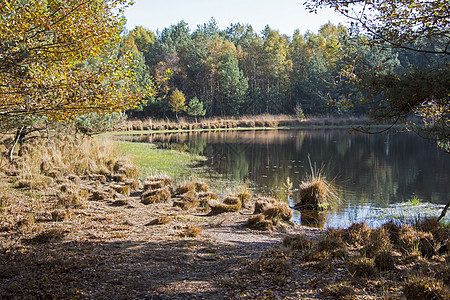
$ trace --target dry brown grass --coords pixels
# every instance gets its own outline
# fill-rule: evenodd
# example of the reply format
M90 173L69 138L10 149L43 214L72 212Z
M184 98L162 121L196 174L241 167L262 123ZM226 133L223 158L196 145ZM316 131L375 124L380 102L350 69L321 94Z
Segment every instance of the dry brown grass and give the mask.
M235 212L239 211L242 207L242 204L239 198L229 196L227 197L221 201L213 200L210 201L209 206L211 210L211 214L218 214L230 212Z
M203 230L199 227L194 225L189 225L184 228L184 229L180 234L180 236L185 237L190 237L192 238L197 237L202 234Z
M288 115L276 115L262 114L260 115L250 115L238 117L218 117L201 119L197 122L191 121L187 121L182 118L177 122L166 119L162 120L153 119L139 120L131 120L125 121L116 126L115 130L122 131L129 131L133 130L137 131L164 130L197 130L201 129L205 130L216 129L245 128L253 128L257 127L262 128L292 127L325 126L338 126L361 125L366 124L369 119L361 117L336 117L330 116L310 117L300 120L296 116Z
M450 299L450 290L446 287L443 284L440 280L437 280L433 277L426 276L422 275L417 275L409 277L403 289L404 294L407 300L414 300L418 299L425 300L439 300Z
M282 227L286 224L290 224L290 220L293 214L291 209L286 203L277 201L276 199L270 198L260 198L255 202L255 206L254 215L249 218L247 222L248 227L259 230L270 230L274 229L278 227Z
M311 174L304 180L302 182L300 186L299 197L300 201L294 206L298 209L310 209L325 210L330 208L334 206L340 202L340 198L336 187L333 182L328 181L324 175L323 168L318 169L312 165L309 155L308 154L309 165L310 163Z

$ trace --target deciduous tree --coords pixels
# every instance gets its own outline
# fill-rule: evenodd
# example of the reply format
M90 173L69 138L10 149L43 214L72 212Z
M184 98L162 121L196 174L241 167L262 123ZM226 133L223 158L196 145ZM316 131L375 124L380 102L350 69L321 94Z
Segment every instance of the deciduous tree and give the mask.
M178 120L178 113L186 110L185 99L183 92L176 89L172 94L169 99L169 105L173 112L175 112L177 120Z
M122 21L119 15L128 1L124 0L31 0L27 1L15 0L1 0L0 5L0 123L4 129L14 127L30 118L43 117L51 121L70 121L82 114L94 112L116 112L135 106L146 92L134 84L135 74L132 67L133 57L125 53L119 57L115 49L120 40Z

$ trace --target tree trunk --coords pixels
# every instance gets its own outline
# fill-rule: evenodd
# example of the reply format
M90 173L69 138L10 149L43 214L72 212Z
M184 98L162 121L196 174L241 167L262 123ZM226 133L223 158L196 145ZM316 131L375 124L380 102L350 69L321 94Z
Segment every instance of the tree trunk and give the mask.
M17 129L16 135L14 143L11 148L9 153L10 161L11 163L13 160L13 155L15 147L19 141L21 137L22 132L25 126L23 126L19 129Z
M449 201L443 209L440 215L437 220L438 221L439 221L444 217L445 217L446 214L449 207L450 207L450 203Z

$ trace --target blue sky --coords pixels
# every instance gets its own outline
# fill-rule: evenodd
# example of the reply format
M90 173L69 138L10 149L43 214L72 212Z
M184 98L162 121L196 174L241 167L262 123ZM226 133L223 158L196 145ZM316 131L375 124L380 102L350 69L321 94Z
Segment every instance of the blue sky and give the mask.
M154 32L158 29L161 30L182 20L187 22L191 30L195 30L199 24L207 23L211 17L214 17L220 29L225 29L232 23L240 23L252 25L256 32L260 33L267 24L273 29L285 34L292 35L295 29L299 29L302 34L309 30L316 32L324 24L330 21L335 24L341 23L345 24L345 19L332 10L321 10L316 14L309 13L303 5L304 0L135 0L135 4L126 10L125 15L127 19L127 29L133 29L136 25L140 25Z

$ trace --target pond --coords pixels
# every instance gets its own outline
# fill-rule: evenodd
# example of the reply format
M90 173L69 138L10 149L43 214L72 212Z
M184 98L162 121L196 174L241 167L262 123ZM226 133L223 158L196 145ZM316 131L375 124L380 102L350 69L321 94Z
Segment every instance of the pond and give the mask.
M288 202L293 207L298 201L298 188L301 183L311 172L308 155L314 168L322 170L328 180L332 180L340 190L341 202L334 210L323 212L294 211L293 221L306 225L321 227L343 227L355 222L365 221L375 226L389 218L399 218L416 217L427 214L438 214L440 209L450 198L450 156L438 148L435 143L423 139L412 133L391 132L374 135L350 133L345 129L327 130L268 130L199 132L126 136L120 138L134 141L156 143L165 147L177 147L193 153L207 156L208 173L203 175L211 179L220 176L224 181L241 182L247 180L256 193L271 195ZM288 192L286 181L292 182L292 189Z

